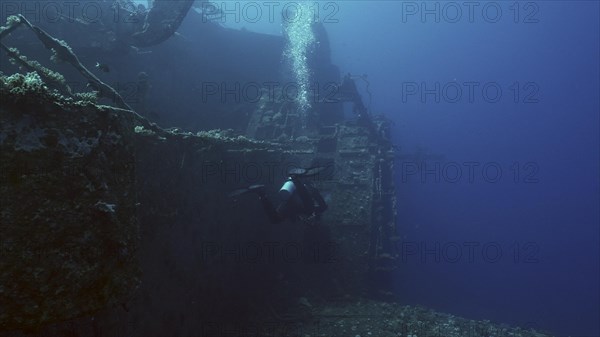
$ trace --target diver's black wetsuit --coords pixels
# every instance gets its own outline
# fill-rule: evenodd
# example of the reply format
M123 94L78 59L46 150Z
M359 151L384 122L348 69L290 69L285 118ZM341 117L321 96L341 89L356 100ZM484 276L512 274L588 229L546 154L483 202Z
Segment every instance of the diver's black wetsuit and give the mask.
M268 198L264 190L260 190L256 191L267 214L272 224L282 223L285 219L289 219L295 222L302 215L309 217L314 217L314 220L318 221L321 215L328 207L325 201L318 190L312 186L304 184L296 175L289 177L295 186L295 190L288 199L283 202L276 208Z

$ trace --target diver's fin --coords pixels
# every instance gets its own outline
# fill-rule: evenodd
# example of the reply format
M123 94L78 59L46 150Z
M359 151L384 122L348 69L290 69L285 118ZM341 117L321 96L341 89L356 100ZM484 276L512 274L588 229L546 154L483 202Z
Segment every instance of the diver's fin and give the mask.
M237 197L250 192L251 191L247 188L239 188L241 189L237 189L231 192L230 192L228 196L232 198Z
M307 177L316 175L323 171L326 167L322 166L318 166L316 167L312 167L304 169L305 168L293 168L288 171L289 176L290 175L301 176Z
M298 176L302 176L306 173L306 169L300 168L293 168L288 171L288 175L292 176L293 175Z
M260 192L264 192L264 186L266 185L257 184L256 185L252 185L246 188L243 188L237 189L229 193L229 197L234 198L232 197L236 197L252 192L260 194L262 193Z
M305 173L304 176L313 176L318 174L325 170L327 168L324 166L319 166L315 167L307 168Z
M255 184L257 185L252 185L247 188L249 191L253 192L257 192L264 191L264 189L265 185L259 184Z

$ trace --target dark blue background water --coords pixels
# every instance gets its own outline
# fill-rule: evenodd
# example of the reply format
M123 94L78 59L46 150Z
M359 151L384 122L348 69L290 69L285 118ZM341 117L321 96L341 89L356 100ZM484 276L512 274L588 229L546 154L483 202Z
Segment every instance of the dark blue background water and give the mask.
M395 284L400 299L405 303L421 305L473 319L485 319L541 329L560 335L599 336L599 230L600 216L599 113L599 59L599 6L598 1L472 2L472 15L464 2L343 1L318 3L319 19L329 33L333 61L344 73L367 74L373 96L371 113L385 115L396 123L393 130L398 152L396 175L399 213L398 218L400 271ZM281 34L280 17L269 23L264 5L263 17L257 22L226 17L226 26L276 34ZM435 89L438 84L440 93L423 93L423 89ZM367 100L365 83L359 80L363 96ZM423 6L434 12L423 16Z
M599 171L599 59L599 4L591 1L518 3L519 15L513 2L495 2L503 12L498 16L494 5L482 14L486 2L478 2L471 19L468 15L468 8L457 3L464 15L453 23L456 12L444 3L426 2L427 9L439 7L439 23L432 13L422 18L420 6L416 15L407 15L411 5L422 6L423 2L350 2L340 6L339 22L326 25L332 41L334 60L344 72L367 73L374 97L371 111L384 114L395 121L394 137L402 155L396 163L399 210L399 231L402 238L397 250L402 261L397 290L403 300L471 318L521 324L563 335L599 336ZM439 82L441 93L422 96L422 83L430 90ZM427 159L425 175L415 169L422 159ZM474 94L470 98L466 82L473 82ZM485 94L481 90L486 83L490 88ZM457 96L456 87L462 88L462 96ZM503 94L495 101L498 87ZM473 168L471 179L468 164Z

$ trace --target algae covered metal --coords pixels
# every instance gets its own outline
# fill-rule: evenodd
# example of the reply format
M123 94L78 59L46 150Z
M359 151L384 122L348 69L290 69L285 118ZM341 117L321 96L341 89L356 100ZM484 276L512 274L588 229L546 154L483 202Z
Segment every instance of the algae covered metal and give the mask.
M48 323L87 315L107 306L124 300L139 282L139 271L135 256L139 243L139 228L135 213L135 177L132 116L110 107L102 107L61 97L50 91L35 73L0 78L0 202L2 209L0 216L0 303L0 325L3 329L35 327Z

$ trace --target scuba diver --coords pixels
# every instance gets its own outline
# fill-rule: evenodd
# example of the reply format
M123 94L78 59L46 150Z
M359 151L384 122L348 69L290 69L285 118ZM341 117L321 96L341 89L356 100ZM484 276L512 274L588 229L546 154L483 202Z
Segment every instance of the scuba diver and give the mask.
M303 262L310 264L329 264L335 253L335 245L332 240L330 230L328 226L321 225L320 220L322 214L328 207L320 192L312 185L302 180L307 177L313 176L325 169L323 166L305 169L298 168L288 171L288 177L279 190L280 203L276 208L266 194L264 185L253 185L249 187L236 190L230 193L229 197L236 197L248 193L257 194L271 223L276 225L288 219L294 223L298 220L303 221L306 225L304 229L301 243Z
M295 222L299 219L308 224L313 225L319 223L321 215L328 207L320 192L313 186L302 181L301 178L313 176L322 171L325 167L317 167L305 169L299 168L293 169L288 172L288 177L278 192L281 201L277 208L276 208L266 194L264 185L253 185L249 187L236 190L229 194L230 197L236 197L251 192L257 194L268 217L272 224L277 224L287 220Z

